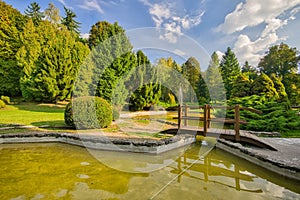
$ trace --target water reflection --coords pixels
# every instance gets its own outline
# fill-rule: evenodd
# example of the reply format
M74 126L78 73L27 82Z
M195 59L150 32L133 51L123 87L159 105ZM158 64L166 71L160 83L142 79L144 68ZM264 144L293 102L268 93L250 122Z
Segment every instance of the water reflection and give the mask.
M198 144L192 145L176 156L171 153L158 156L149 155L139 158L142 154L129 153L123 154L121 159L117 156L119 153L103 151L97 153L106 156L105 164L101 163L83 148L60 144L34 144L0 145L0 199L128 199L245 199L300 199L298 183L273 174L261 168L222 151L214 149L208 155L203 154L207 145L201 146L201 140ZM136 169L138 165L144 169L149 158L148 165L167 163L169 164L150 173L137 173ZM125 172L114 167L121 165L131 166L134 172Z

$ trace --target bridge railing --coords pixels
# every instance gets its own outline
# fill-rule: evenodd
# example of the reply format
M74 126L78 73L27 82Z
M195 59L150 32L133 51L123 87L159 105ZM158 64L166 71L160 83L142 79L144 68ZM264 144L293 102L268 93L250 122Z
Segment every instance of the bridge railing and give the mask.
M207 104L203 106L199 106L179 105L178 108L178 128L187 127L188 125L188 121L190 120L199 121L203 121L203 132L205 137L208 132L208 130L210 127L211 122L221 122L229 124L234 124L235 138L236 141L240 141L240 124L245 124L248 122L240 119L240 111L243 110L247 110L258 114L262 114L262 112L258 110L252 108L242 107L238 104L234 106L212 106L208 104ZM215 110L213 109L219 109L234 110L234 117L233 119L229 118L221 118L211 117L211 110ZM191 109L198 109L203 111L198 113L203 115L203 118L201 115L195 116L193 116L189 115L190 108Z

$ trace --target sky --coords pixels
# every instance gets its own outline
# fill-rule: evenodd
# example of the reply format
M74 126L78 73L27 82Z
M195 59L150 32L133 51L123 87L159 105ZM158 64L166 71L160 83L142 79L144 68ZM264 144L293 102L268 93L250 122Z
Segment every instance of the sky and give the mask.
M107 21L111 23L116 22L126 30L135 49L141 49L146 51L146 53L152 60L159 57L173 56L178 63L183 62L188 56L195 56L203 67L206 68L211 55L215 50L221 56L229 46L234 52L242 66L247 61L253 66L257 66L259 61L265 54L269 47L283 42L300 50L300 0L245 0L243 1L233 0L118 0L36 0L44 11L50 2L60 9L60 14L64 17L64 12L63 5L77 13L77 19L81 24L80 30L82 35L88 35L92 25L99 21ZM4 0L22 13L33 0Z

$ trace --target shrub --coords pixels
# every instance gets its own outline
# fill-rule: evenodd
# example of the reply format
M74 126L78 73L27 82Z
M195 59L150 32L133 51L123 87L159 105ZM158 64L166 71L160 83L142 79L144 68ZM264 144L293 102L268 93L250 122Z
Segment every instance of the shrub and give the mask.
M81 129L87 129L102 128L106 127L111 124L112 120L112 109L110 104L105 100L99 97L81 97L73 99L66 107L65 112L65 123L70 126L74 128Z
M0 109L4 108L6 105L4 101L2 100L0 100Z
M6 96L1 96L1 100L6 104L10 104L10 97Z

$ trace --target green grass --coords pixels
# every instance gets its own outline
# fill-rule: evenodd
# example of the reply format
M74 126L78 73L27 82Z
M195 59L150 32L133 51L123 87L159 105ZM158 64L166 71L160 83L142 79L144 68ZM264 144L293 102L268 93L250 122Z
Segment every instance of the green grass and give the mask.
M21 103L16 105L8 105L3 109L0 110L0 126L9 126L13 124L24 125L42 126L43 125L56 126L60 126L64 125L64 106L62 106L51 104L24 103Z
M282 137L295 138L300 138L300 130L288 130L290 131L282 132L281 131L281 135Z

